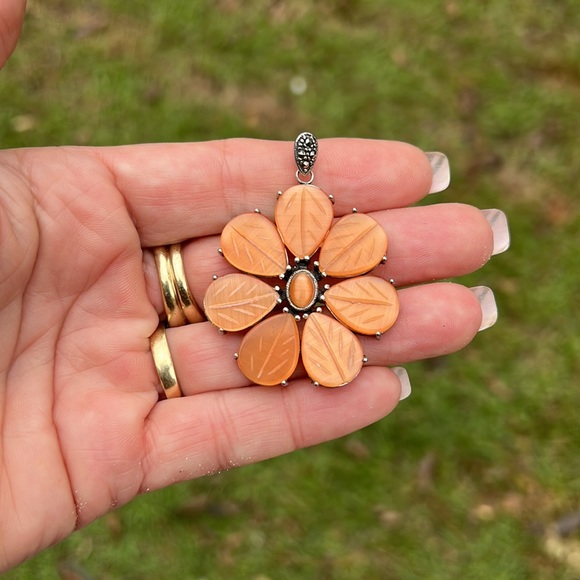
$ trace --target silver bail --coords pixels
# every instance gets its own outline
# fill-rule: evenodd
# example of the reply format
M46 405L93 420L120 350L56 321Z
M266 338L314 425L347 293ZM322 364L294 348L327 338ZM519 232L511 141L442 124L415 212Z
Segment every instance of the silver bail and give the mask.
M299 174L306 176L312 172L314 164L316 160L318 151L318 142L315 136L311 133L307 132L302 132L296 139L294 145L294 155Z

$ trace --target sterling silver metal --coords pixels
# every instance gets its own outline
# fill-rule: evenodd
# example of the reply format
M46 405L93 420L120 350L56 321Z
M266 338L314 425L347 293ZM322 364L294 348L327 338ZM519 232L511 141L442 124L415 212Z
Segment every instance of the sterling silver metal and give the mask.
M298 168L297 179L300 183L309 183L300 179L299 174L306 176L312 173L310 182L311 184L313 177L312 170L318 154L318 142L315 136L311 133L307 132L302 132L296 139L294 145L294 156L297 167Z

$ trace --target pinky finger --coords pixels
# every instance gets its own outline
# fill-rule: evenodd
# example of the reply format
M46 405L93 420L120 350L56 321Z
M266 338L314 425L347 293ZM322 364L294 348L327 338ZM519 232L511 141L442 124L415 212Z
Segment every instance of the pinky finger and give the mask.
M326 389L313 387L308 379L292 382L292 387L249 387L204 393L194 396L167 400L157 405L149 417L146 432L146 455L143 463L144 473L143 491L150 490L242 465L253 463L346 435L381 419L392 411L401 397L406 378L385 367L369 367L363 369L357 379L357 389Z

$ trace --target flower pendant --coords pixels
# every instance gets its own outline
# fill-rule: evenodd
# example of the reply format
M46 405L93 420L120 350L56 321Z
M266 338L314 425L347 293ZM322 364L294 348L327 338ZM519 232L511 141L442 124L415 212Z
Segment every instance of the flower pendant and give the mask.
M304 368L314 384L329 387L343 386L356 378L366 360L359 338L354 333L379 337L395 323L399 310L398 295L392 283L377 276L364 275L386 260L387 236L380 224L370 216L355 212L334 221L333 198L312 184L314 163L318 153L318 142L311 133L302 133L295 141L296 176L298 184L278 194L274 215L275 224L257 211L236 216L222 231L220 252L231 265L242 272L214 278L203 300L206 317L223 332L250 329L244 337L236 357L240 369L247 378L257 385L285 385L296 369L301 355ZM280 279L279 285L272 286L256 277ZM268 316L279 304L283 308L281 313Z

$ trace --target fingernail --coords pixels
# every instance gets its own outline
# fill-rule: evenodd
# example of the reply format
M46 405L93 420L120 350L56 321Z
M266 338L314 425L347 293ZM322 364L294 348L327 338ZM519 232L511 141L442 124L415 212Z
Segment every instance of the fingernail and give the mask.
M490 225L493 233L493 239L494 245L492 255L496 255L507 251L510 245L510 236L507 218L504 212L498 209L487 209L481 211Z
M498 312L493 291L488 287L484 286L471 287L470 289L479 301L482 313L482 319L479 331L489 328L494 325L498 317Z
M409 377L407 372L405 368L401 367L395 367L391 369L396 375L399 379L401 386L401 391L399 400L407 399L411 393L411 386Z
M438 152L427 152L426 155L431 166L432 174L432 182L431 187L428 193L431 194L443 191L450 185L450 169L448 159L445 154Z

